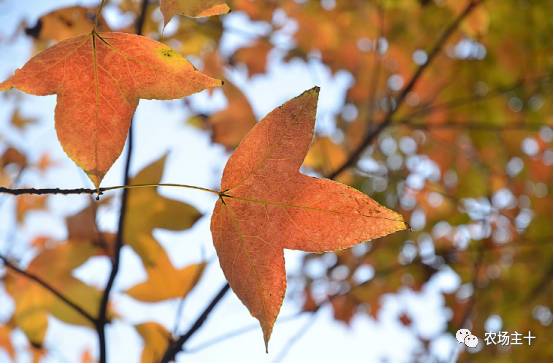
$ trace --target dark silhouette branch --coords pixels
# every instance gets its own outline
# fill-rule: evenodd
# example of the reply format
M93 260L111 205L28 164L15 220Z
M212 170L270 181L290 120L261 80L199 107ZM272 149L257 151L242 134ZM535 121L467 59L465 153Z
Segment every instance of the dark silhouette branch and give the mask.
M98 192L101 194L106 191L104 188L100 188L99 190L87 188L75 188L71 189L53 188L16 188L0 187L0 193L15 195L23 195L27 194L38 195L46 195L57 194L66 195L87 194L92 195Z
M22 269L11 263L7 257L0 255L0 259L7 268L25 277L38 284L45 289L69 306L89 321L94 325L96 325L97 320L80 306L67 297L55 288L38 276L32 273Z
M395 103L384 116L382 122L368 132L362 141L345 162L327 177L331 179L335 178L358 161L367 147L372 143L381 132L391 124L395 115L405 100L407 96L413 89L426 70L438 55L452 34L457 30L461 23L483 0L470 0L464 9L444 31L430 51L426 62L419 66L404 88L400 92L396 98Z
M222 192L216 190L194 185L171 183L154 183L150 184L137 184L129 185L131 184L117 186L103 187L97 189L81 188L66 189L54 188L43 188L39 189L35 188L16 188L0 187L0 193L15 195L19 195L30 194L37 195L60 194L65 195L88 194L92 195L97 194L97 200L105 192L122 189L143 188L166 187L173 187L191 189L213 193L218 195Z
M186 332L173 342L170 342L160 362L167 362L174 361L176 356L182 349L184 345L204 324L213 310L223 298L227 292L230 288L229 284L225 283L216 295L192 325L187 332Z
M114 283L119 271L121 258L121 251L124 245L124 229L129 189L125 188L122 194L121 205L116 239L112 261L112 266L109 277L104 290L99 309L98 318L96 328L99 344L99 361L105 363L107 358L106 355L106 331L108 304L110 296ZM130 177L130 168L133 150L133 123L132 121L129 129L127 151L124 172L124 186L129 185ZM141 7L136 23L135 30L138 35L142 34L148 6L148 0L142 0Z

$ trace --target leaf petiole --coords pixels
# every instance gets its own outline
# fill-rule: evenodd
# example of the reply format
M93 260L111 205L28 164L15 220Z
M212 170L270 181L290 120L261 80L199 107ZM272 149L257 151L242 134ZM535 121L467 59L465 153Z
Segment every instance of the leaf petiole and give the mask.
M216 190L211 189L198 186L190 185L186 184L164 183L154 183L152 184L143 184L125 185L105 187L100 188L100 191L103 192L112 190L125 189L139 188L160 187L168 187L185 188L198 190L213 193L221 196L221 192Z

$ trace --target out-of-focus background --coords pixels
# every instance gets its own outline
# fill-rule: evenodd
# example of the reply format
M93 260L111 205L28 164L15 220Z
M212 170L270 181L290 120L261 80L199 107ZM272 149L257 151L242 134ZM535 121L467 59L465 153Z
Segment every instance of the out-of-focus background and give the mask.
M199 19L176 17L164 28L158 2L150 0L143 34L172 46L203 72L226 81L224 88L173 101L141 101L134 119L134 144L131 175L144 171L135 181L184 183L217 188L227 158L253 124L285 101L316 85L321 86L315 140L302 169L307 174L333 177L360 190L386 206L400 212L413 229L359 245L344 251L319 255L286 251L288 286L286 299L266 355L259 326L233 293L228 293L176 360L181 361L236 360L283 361L552 361L552 2L544 0L412 0L398 1L270 0L266 1L230 0L231 14ZM110 305L113 319L108 328L108 356L111 361L136 361L149 358L142 349L162 350L156 337L184 332L225 282L212 245L209 223L215 197L199 191L162 188L133 191L135 213L131 215L119 274ZM77 239L109 241L117 228L121 194L108 192L98 201L86 196L0 196L0 253L21 268L41 276L94 312L111 267L106 247L99 247L74 265L63 252L74 249ZM98 361L96 333L36 283L0 265L0 361ZM0 185L7 187L92 187L87 177L61 150L54 128L55 96L37 97L11 90L0 95ZM59 0L0 1L0 78L4 80L36 53L68 37L90 31L99 1ZM167 299L145 297L130 289L149 277L132 242L137 238L165 251L172 269L161 286L185 286L182 268L198 269L194 264L205 262L206 267L194 289ZM108 0L99 23L102 30L131 31L141 7L138 0ZM189 228L156 226L151 210L156 206L156 220L179 221L184 204L173 205L159 196L194 206L203 216ZM121 185L124 160L120 158L103 181L103 186ZM480 339L476 349L457 342L455 332L466 327ZM376 137L367 138L382 121L388 124ZM358 160L348 159L361 145L366 147ZM145 288L155 296L161 285ZM521 334L521 346L513 339Z

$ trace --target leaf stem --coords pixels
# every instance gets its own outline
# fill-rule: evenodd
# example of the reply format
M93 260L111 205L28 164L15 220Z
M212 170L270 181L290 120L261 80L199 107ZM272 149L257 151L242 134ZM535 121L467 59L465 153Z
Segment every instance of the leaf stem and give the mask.
M189 329L189 330L182 335L174 342L170 342L163 356L160 360L160 362L165 363L175 360L175 356L181 351L184 345L204 324L213 310L223 298L227 292L230 288L229 284L225 283L200 315Z
M181 188L198 190L213 193L219 195L222 193L216 190L198 186L185 184L167 183L159 183L157 184L140 184L130 185L114 186L103 188L100 190L107 191L121 189L145 188L150 187L174 187Z

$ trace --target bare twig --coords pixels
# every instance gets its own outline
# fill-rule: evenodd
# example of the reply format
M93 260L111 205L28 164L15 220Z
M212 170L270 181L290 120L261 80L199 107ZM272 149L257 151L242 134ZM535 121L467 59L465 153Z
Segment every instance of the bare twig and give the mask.
M471 315L472 315L476 302L476 297L479 281L479 276L482 265L485 249L483 245L480 245L480 248L477 252L477 257L474 264L473 271L473 276L471 284L473 289L473 293L460 320L460 321L456 327L460 328L469 328ZM455 346L454 350L452 354L451 362L456 362L460 353L459 349L463 346Z
M121 253L124 243L124 229L127 206L128 195L129 189L125 188L123 191L115 245L114 250L111 271L103 293L99 309L98 318L96 328L99 344L99 362L106 362L106 330L108 306L110 294L119 271L121 257ZM130 177L130 168L133 150L133 125L132 121L129 130L127 152L124 173L124 186L129 185ZM139 14L136 23L136 34L141 35L146 17L146 13L148 5L148 0L143 0Z
M293 336L289 338L289 339L282 349L277 355L273 361L274 362L281 362L286 356L290 351L295 344L303 337L315 322L319 311L314 311L311 315L307 320Z
M182 350L183 346L204 324L213 310L222 299L230 288L229 284L226 283L208 305L189 329L187 332L182 335L174 342L170 342L160 362L167 362L174 361L177 354Z
M368 100L369 104L367 116L368 121L372 123L375 112L375 106L377 101L376 97L380 80L381 70L383 58L383 53L381 47L381 40L385 38L385 19L384 21L385 16L383 7L379 4L376 4L378 15L379 13L379 35L377 40L377 44L374 50L375 59L369 87L369 96Z
M34 195L43 195L58 194L67 195L84 194L88 194L92 195L100 191L100 193L105 192L105 188L101 188L97 191L96 189L82 188L65 189L61 188L18 188L0 187L0 193L4 194L19 195L31 194Z
M256 324L249 325L220 335L206 341L191 348L185 348L183 351L187 353L195 353L201 351L218 343L246 333L255 330L259 330L260 326L257 322ZM305 312L302 311L286 317L280 318L276 324L280 324L286 322L294 320L302 316Z
M87 312L80 306L48 283L38 276L30 272L24 270L11 263L7 257L0 255L0 259L7 268L29 279L38 284L45 289L54 295L81 315L93 324L95 325L97 321L94 317Z
M485 0L470 0L464 9L444 31L430 51L426 62L419 66L404 88L400 92L396 98L394 107L391 107L384 117L382 122L368 132L362 141L343 164L327 177L333 179L357 162L365 150L382 131L390 125L397 111L403 103L408 95L417 83L426 70L438 55L449 38L458 28L461 23L472 11L475 7Z
M106 0L101 0L100 4L97 9L94 21L94 29L96 30L97 26L98 28L99 20L100 16L104 6L105 6Z
M103 187L97 189L83 188L62 189L60 188L16 188L0 187L0 193L15 195L22 195L26 194L39 195L59 194L64 195L89 194L91 195L96 194L98 195L97 199L105 192L122 189L169 187L173 187L198 190L213 193L218 195L222 192L219 191L203 187L193 185L172 183L152 183L150 184L140 184Z

